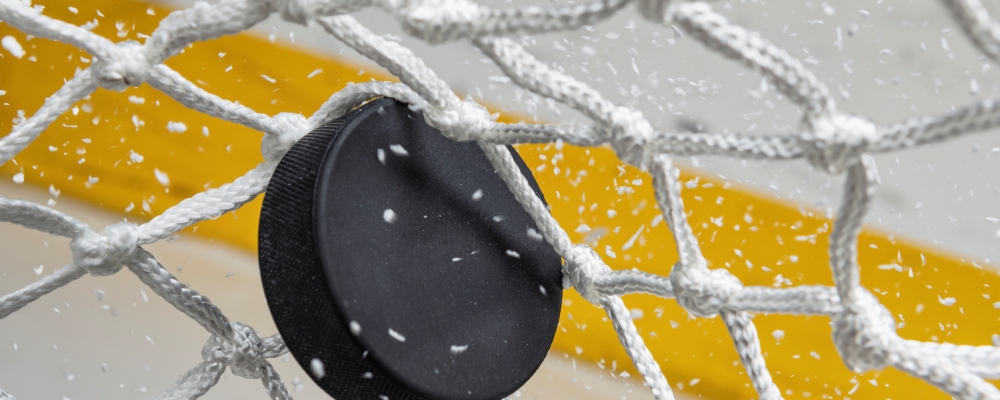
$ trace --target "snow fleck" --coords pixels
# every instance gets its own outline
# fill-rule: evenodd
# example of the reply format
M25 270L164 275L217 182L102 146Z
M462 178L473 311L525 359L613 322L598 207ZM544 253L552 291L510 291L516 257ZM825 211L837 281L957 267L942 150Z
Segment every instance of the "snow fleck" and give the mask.
M529 228L528 227L527 232L528 237L535 241L540 242L544 240L544 238L538 231L533 228Z
M621 248L622 251L628 250L633 247L637 239L641 235L645 228L644 224L635 232Z
M395 212L391 209L386 209L383 213L383 219L388 223L394 223L398 218Z
M183 122L179 122L169 121L167 125L167 131L173 133L182 133L187 130L187 126Z
M24 174L23 172L19 172L12 177L13 182L20 184L24 183L25 179Z
M145 125L145 121L141 120L137 115L133 115L131 120L136 128L136 131L138 131L140 127L144 126Z
M469 346L467 345L454 345L450 346L450 352L455 355L463 353L467 350Z
M483 196L483 193L481 189L478 189L472 194L471 199L475 201L476 201L480 200Z
M9 52L15 57L19 59L23 57L26 53L21 45L15 37L7 35L3 37L0 41L0 45Z
M389 335L393 338L400 342L405 342L406 340L404 336L390 328L388 330Z
M318 358L313 358L310 363L310 369L313 376L317 379L322 379L325 375L324 363Z
M951 306L953 305L958 301L953 297L942 298L939 294L938 299L941 304L947 306Z
M352 334L356 336L360 335L361 331L361 325L356 321L350 321L349 326L350 324L350 330Z
M397 144L394 144L390 145L390 150L395 154L399 156L409 156L409 154L405 148L401 145Z
M506 254L511 257L514 258L520 259L520 254L517 252L513 250L506 250Z
M902 266L901 266L897 264L893 263L891 264L887 264L876 267L880 270L894 270L898 272L902 272Z
M154 168L154 174L157 180L160 184L164 186L168 186L170 185L170 181L168 176L167 173L163 172L156 168Z
M612 249L610 245L607 245L605 249L605 254L609 257L614 259L615 257L616 259L616 254Z

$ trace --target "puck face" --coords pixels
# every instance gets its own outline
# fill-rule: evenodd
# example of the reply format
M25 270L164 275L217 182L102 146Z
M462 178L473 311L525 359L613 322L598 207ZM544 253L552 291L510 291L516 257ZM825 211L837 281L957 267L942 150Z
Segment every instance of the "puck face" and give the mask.
M561 258L533 232L535 224L514 198L476 143L454 143L426 124L421 114L394 100L383 98L369 103L306 136L282 159L265 195L260 231L260 263L269 305L281 333L293 355L308 372L317 358L323 365L322 378L312 377L334 398L362 398L497 399L513 393L530 378L548 352L558 322L562 292ZM534 189L541 196L530 172L513 150L508 148Z

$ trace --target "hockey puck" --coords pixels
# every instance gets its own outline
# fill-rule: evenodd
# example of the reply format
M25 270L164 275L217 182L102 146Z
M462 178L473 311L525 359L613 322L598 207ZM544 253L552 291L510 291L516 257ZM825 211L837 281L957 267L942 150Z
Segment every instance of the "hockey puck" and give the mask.
M393 99L381 98L360 107L304 136L281 160L266 190L259 228L259 261L267 302L276 325L292 355L320 387L336 399L499 399L516 391L534 374L549 350L558 323L562 294L561 258L538 235L529 233L535 226L475 142L453 142L425 123L422 114ZM507 147L538 196L540 192L530 172L513 148Z

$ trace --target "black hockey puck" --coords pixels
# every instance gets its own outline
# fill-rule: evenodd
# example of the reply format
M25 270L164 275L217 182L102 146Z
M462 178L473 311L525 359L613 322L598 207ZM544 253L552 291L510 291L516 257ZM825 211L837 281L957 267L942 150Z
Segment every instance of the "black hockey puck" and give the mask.
M528 233L536 225L513 197L477 144L453 142L425 123L422 114L390 98L370 102L306 135L284 156L269 183L263 203L259 231L259 261L268 306L283 338L295 359L327 393L337 399L498 399L513 393L534 374L551 345L559 318L562 292L561 258L535 234ZM537 194L542 196L528 169L512 148L508 148Z

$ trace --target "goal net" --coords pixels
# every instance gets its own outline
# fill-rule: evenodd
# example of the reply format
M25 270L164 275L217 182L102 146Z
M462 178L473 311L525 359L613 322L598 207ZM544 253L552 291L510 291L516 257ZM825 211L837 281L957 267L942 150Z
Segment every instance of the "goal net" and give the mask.
M45 16L42 9L19 0L0 0L0 20L28 34L73 45L93 56L92 66L79 71L0 141L0 163L7 162L37 139L57 118L99 88L119 91L146 83L192 109L263 132L261 151L265 161L234 181L192 196L143 224L119 223L96 230L75 218L45 205L0 197L0 220L71 239L72 259L62 269L0 299L0 319L85 275L108 276L125 267L166 301L204 327L212 335L202 350L204 361L185 373L161 398L195 398L207 393L228 368L237 376L261 380L272 399L291 398L285 386L268 360L288 352L279 336L260 337L252 327L229 320L211 301L177 280L143 246L168 238L183 229L239 208L263 192L282 155L305 134L376 97L391 97L422 111L427 122L452 140L477 142L517 200L533 218L539 232L564 260L565 285L606 311L623 346L656 399L673 399L672 389L639 334L621 296L638 292L672 299L693 315L709 318L719 316L728 329L748 377L762 400L783 397L765 363L751 312L826 316L832 320L834 345L848 368L859 372L894 367L959 398L1000 398L1000 390L985 380L1000 378L1000 350L994 347L954 345L901 339L893 316L860 281L857 238L880 181L872 155L930 144L1000 125L1000 103L985 99L942 114L879 126L866 118L839 111L830 91L803 62L757 34L731 23L705 2L604 0L564 6L493 9L465 0L227 0L174 12L141 44L130 40L116 43L85 28ZM539 60L513 38L549 32L573 30L601 22L620 12L635 12L649 23L669 26L762 76L801 111L802 121L794 132L782 135L674 133L657 130L638 110L612 102L559 67ZM823 173L845 176L842 199L829 240L829 263L836 286L805 285L788 287L745 286L724 268L710 268L686 216L681 196L682 184L670 157L702 155L744 159L804 160ZM574 243L531 189L504 145L549 142L583 146L610 145L621 161L651 173L658 206L672 232L679 255L668 276L611 268L586 244ZM351 85L334 94L310 117L289 113L267 115L211 94L162 63L191 44L247 30L276 12L288 22L318 27L394 74L402 83L370 82ZM500 123L476 101L461 98L410 50L367 29L348 14L376 6L394 16L406 32L433 45L468 39L520 87L568 106L592 120L589 124ZM1000 54L1000 26L977 0L942 0L958 25L982 54L995 61Z

